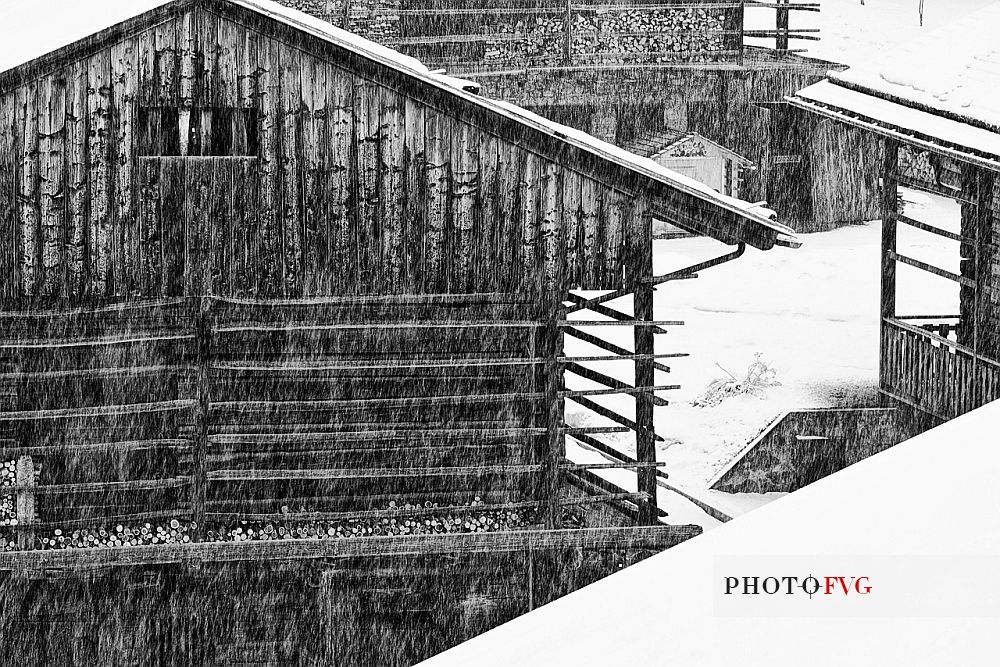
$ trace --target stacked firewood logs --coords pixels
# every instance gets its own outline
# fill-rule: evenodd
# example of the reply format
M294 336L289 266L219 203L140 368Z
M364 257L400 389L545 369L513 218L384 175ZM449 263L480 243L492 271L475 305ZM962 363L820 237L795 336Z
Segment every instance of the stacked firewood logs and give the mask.
M389 503L386 514L399 514L374 518L347 519L336 521L305 519L284 508L287 519L280 521L239 521L211 526L205 533L206 541L231 541L305 539L329 539L389 535L411 535L453 533L480 533L523 529L536 523L531 509L475 510L485 505L479 497L464 505L464 510L434 512L441 504L427 502L422 505ZM186 543L191 541L191 534L196 527L193 522L172 519L156 524L148 522L132 525L123 523L76 529L53 529L38 536L38 549L70 549ZM13 550L16 544L12 533L0 532L0 550Z
M16 484L16 463L14 460L0 462L0 526L9 526L16 525L15 501L15 497L13 493L5 493L1 490L5 487L14 487Z
M256 522L242 521L207 531L207 540L212 541L279 540L284 539L329 539L375 536L435 534L448 533L477 533L516 530L529 526L533 522L529 511L511 510L452 513L447 512L406 516L408 512L416 510L432 510L439 507L438 503L426 503L422 505L405 504L401 505L391 502L387 510L401 512L398 517L369 518L334 521L296 520L295 513L288 513L288 520L283 522ZM472 508L484 504L478 499L466 506Z
M635 61L664 62L681 54L688 56L724 50L725 46L723 15L713 11L694 9L659 10L651 11L638 8L633 10L577 15L573 18L571 50L574 61L592 61L604 63ZM563 57L565 45L564 17L545 16L516 22L498 27L505 39L487 43L486 60L554 59ZM510 41L510 37L524 38Z
M162 525L154 525L148 522L133 526L118 524L114 526L101 526L97 528L70 530L55 529L49 534L42 536L39 541L41 549L70 549L77 548L133 546L191 542L189 532L195 527L189 522L182 522L174 519Z
M373 41L380 42L398 39L400 35L400 18L397 12L400 8L400 0L352 0L350 12L349 30Z

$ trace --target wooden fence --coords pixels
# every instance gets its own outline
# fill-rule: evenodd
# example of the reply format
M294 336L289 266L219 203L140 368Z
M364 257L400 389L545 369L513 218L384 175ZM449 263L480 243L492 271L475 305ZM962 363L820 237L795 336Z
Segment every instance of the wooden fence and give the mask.
M564 321L566 307L513 294L371 297L294 301L253 301L202 296L68 311L0 312L5 332L0 348L0 451L17 469L6 490L18 508L9 547L36 547L43 534L54 543L57 530L172 522L172 538L210 539L206 528L248 521L275 525L298 521L396 520L516 512L522 525L557 527L562 505L604 501L631 508L656 507L652 494L606 489L590 501L559 499L559 484L567 475L600 466L572 464L564 460L564 436L635 431L645 446L639 461L606 465L636 469L641 479L649 479L656 465L651 431L590 401L587 396L610 393L633 394L652 410L654 357L678 355L631 354L578 329L589 325L634 325L642 338L671 323L641 322L598 303L589 306L618 316L616 321ZM636 388L586 368L588 360L626 359L650 370ZM562 420L565 399L589 405L621 426L568 428ZM618 356L568 357L561 352L561 331L599 341ZM561 382L563 368L609 387L568 392Z
M1000 364L976 354L971 350L940 334L952 329L950 325L945 328L937 326L938 334L897 318L887 318L883 320L880 388L884 393L942 419L950 419L1000 398Z

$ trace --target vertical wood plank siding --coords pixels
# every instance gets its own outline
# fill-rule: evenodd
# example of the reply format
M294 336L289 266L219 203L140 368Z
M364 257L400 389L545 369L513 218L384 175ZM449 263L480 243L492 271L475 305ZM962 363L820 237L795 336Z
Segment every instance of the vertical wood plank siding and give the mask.
M619 207L633 195L542 156L420 96L416 89L401 91L266 34L261 25L244 25L197 7L2 93L0 97L0 275L0 298L6 303L117 301L190 293L269 297L307 297L349 293L368 294L506 291L552 287L558 278L567 288L620 289L624 228ZM219 139L234 117L228 145ZM231 155L212 155L219 145L231 147Z

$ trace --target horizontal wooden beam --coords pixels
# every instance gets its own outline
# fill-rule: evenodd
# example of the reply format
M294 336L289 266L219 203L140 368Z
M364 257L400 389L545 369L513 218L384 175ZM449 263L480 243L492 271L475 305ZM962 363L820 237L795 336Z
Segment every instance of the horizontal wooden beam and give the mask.
M664 391L680 389L681 385L656 385L652 386L630 387L623 388L609 389L571 390L560 391L559 396L563 398L571 398L589 396L612 395L634 395L659 391ZM667 404L667 400L660 399L663 404Z
M566 314L580 311L593 309L593 306L600 305L632 294L633 290L629 289L621 289L615 291L587 299L565 309ZM665 282L671 280L683 280L696 278L697 276L693 274L683 273L677 273L665 278L659 282ZM655 280L651 278L646 280Z
M195 338L194 334L178 333L161 333L151 332L146 335L110 336L92 339L45 339L10 341L0 341L0 350L48 350L111 346L138 343L172 342L179 341L193 341Z
M583 407L624 426L634 431L638 431L642 429L635 421L621 415L608 408L582 396L566 396ZM654 434L654 439L658 441L664 441L663 437Z
M896 220L915 228L947 238L952 240L970 244L976 244L975 239L963 236L920 221L898 213L892 214Z
M186 475L170 478L146 480L119 481L29 486L12 486L4 488L14 491L28 491L37 495L59 495L119 491L144 491L161 490L184 487L190 485L192 479Z
M559 357L558 361L562 363L568 363L589 362L596 361L600 362L607 361L626 361L649 360L667 358L679 358L691 356L689 353L665 353L643 354L634 354L628 353L620 355L569 356ZM670 373L670 367L659 365L659 369Z
M319 324L299 323L257 323L217 326L212 329L213 333L278 332L315 332L348 330L403 330L426 329L492 329L515 328L541 328L545 323L534 321L481 321L437 320L435 321L415 321Z
M746 244L741 242L734 251L702 262L658 276L643 278L640 282L656 285L666 282L686 278L684 277L696 276L698 272L710 268L723 264L741 257L745 252L746 248Z
M250 562L340 558L364 558L434 554L489 553L560 550L567 548L580 548L590 550L627 549L665 549L702 534L700 526L655 525L657 526L511 531L498 532L396 536L374 536L352 539L303 539L173 544L64 550L45 550L18 552L0 552L0 570L37 570L90 567L133 566L199 561L212 562Z
M558 325L562 327L573 326L613 326L638 327L684 326L684 321L631 321L627 322L617 321L587 320L559 320Z
M69 419L82 419L181 411L193 408L195 403L193 400L173 400L150 403L100 406L81 408L56 409L24 411L0 412L0 422L7 421L35 421Z
M802 11L817 12L821 11L821 3L789 3L779 4L775 2L765 2L761 0L746 0L745 5L749 7L755 7L793 11Z
M612 377L585 367L575 363L570 363L565 365L566 370L586 379L590 380L614 389L623 390L632 390L636 389L635 387ZM652 399L655 405L662 406L668 405L665 400L654 396Z
M233 469L209 471L206 477L211 481L265 481L288 480L378 479L411 479L429 477L461 477L491 475L518 475L539 473L545 469L540 463L530 465L499 465L405 468L335 469ZM627 463L626 462L609 464L587 464L567 463L559 466L559 470L568 471L611 468L638 468L661 467L667 464L656 462ZM567 427L566 432L574 430ZM34 487L40 489L47 487Z
M149 439L129 441L88 443L84 442L71 442L43 445L21 446L0 446L0 456L39 455L37 456L72 454L118 452L123 451L139 451L153 449L179 449L191 446L191 441L184 439Z
M905 256L893 251L888 251L887 256L891 259L924 271L959 283L963 285L974 289L977 288L977 283L973 280L952 272L947 271L921 261Z
M192 371L194 367L187 365L158 365L152 366L118 367L72 369L64 370L28 372L10 372L0 373L0 382L9 381L33 381L86 379L98 379L110 377L143 377L152 375L159 376L175 373L182 373Z
M428 438L439 439L475 439L529 437L540 437L547 434L547 429L539 427L522 427L487 429L481 428L449 428L401 429L387 425L386 430L336 431L324 431L281 433L247 433L213 434L209 436L209 441L214 444L298 444L316 442L327 442L333 440L340 442L367 442L377 438L381 441Z
M348 306L371 305L470 305L509 304L530 304L535 302L532 296L518 292L509 293L463 293L367 295L307 298L303 299L256 299L216 296L202 297L221 304L273 307L292 306Z
M442 368L465 368L472 367L479 368L542 365L547 359L530 357L520 358L481 358L471 357L467 359L446 359L415 362L402 360L372 364L361 362L296 364L292 363L262 364L258 362L242 363L216 363L211 365L212 370L239 373L256 373L321 374L334 371L357 370L392 370L396 371L437 369Z
M98 315L131 313L135 311L166 309L175 306L197 304L198 297L179 297L168 299L156 299L124 302L115 304L82 307L76 308L18 311L0 310L0 319L66 319L72 320L91 315Z
M590 304L587 309L599 314L624 322L631 322L635 321L634 316L602 304ZM571 292L567 294L567 299L577 305L581 304L585 304L589 301L584 297L574 294Z
M260 412L277 414L290 412L360 410L379 408L405 408L429 406L455 406L540 400L545 397L543 392L521 393L449 395L402 398L381 398L338 400L286 401L236 401L210 403L210 410L214 412L231 413Z

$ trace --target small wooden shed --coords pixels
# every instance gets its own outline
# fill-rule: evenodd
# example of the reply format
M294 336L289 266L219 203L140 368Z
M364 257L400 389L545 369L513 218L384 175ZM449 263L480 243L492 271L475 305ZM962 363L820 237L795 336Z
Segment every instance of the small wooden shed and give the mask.
M671 137L669 141L649 156L656 162L678 173L686 175L707 185L718 192L728 196L739 197L743 171L752 167L753 163L748 159L729 149L695 132L678 132L676 137Z
M746 247L796 246L791 231L756 208L636 156L510 105L479 97L405 56L267 0L142 0L135 2L38 1L5 5L0 20L0 433L10 509L0 528L4 636L46 647L49 665L101 660L101 646L127 644L133 616L147 631L122 660L193 663L232 660L253 644L276 663L346 663L410 664L636 559L698 533L697 527L665 525L657 504L653 406L664 402L654 373L668 371L652 340L674 322L654 320L652 289L741 256ZM637 458L612 466L636 469L637 489L626 492L565 457L565 437L591 438L607 431L636 433ZM652 271L652 220L657 218L737 247L732 251L660 277ZM578 401L617 425L571 429L564 421L564 401ZM635 416L616 415L588 397L613 393L635 396ZM587 366L607 359L627 362L635 372L631 385ZM608 354L570 358L562 349L564 335L580 337ZM634 350L610 343L598 334L612 325L634 331ZM243 605L236 617L206 612L208 600ZM566 372L597 382L602 389L567 390ZM262 591L247 604L246 581ZM603 292L586 299L576 289Z

